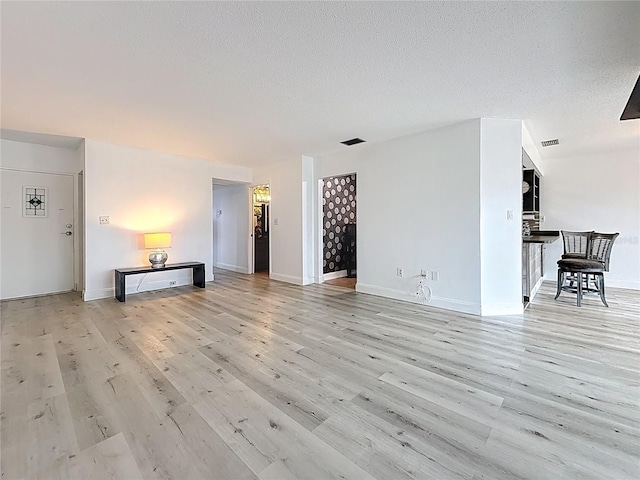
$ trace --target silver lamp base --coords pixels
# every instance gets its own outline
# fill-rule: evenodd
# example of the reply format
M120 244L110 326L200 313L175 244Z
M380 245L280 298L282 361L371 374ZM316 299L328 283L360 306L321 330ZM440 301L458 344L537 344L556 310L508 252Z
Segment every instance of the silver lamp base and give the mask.
M164 268L167 260L168 256L166 252L162 250L157 250L152 252L149 256L149 260L151 264L152 268Z

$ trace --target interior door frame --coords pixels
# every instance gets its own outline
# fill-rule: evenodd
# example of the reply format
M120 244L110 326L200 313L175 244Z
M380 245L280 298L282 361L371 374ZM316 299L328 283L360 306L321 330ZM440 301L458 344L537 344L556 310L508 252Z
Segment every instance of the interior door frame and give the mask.
M324 239L323 232L325 219L323 206L324 188L324 182L325 178L336 177L351 175L355 175L356 201L356 266L358 263L358 254L359 250L358 246L359 238L357 234L357 218L358 206L359 202L357 194L358 174L357 170L351 171L334 173L322 176L317 181L317 187L318 191L317 196L317 232L316 267L317 271L316 282L320 284L324 283L324 268L323 264L324 258Z
M73 187L72 217L74 222L72 239L73 247L72 261L73 283L73 289L70 291L82 291L84 286L79 284L81 283L79 270L84 264L84 258L81 258L80 247L80 239L84 240L84 226L79 217L79 202L84 202L84 198L80 198L79 173L62 172L4 167L0 167L0 170L27 173L53 175L72 177ZM63 293L65 292L53 292L50 294ZM84 193L84 185L82 185L82 190ZM27 297L18 297L22 299Z
M248 215L249 229L248 256L248 273L251 275L255 274L255 239L253 222L254 208L253 196L255 187L266 186L269 188L269 192L270 198L272 192L270 182L250 183L249 194L249 217ZM269 203L268 226L269 243L268 246L268 257L269 267L268 272L270 278L272 271L272 225L272 203L270 199Z

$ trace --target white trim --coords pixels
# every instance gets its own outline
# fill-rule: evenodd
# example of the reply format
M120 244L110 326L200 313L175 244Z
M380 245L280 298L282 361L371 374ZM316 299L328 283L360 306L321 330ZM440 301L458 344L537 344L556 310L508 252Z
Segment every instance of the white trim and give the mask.
M0 300L4 301L21 299L36 298L45 297L55 295L71 293L75 293L75 290L64 290L60 291L41 293L37 293L10 297L4 297L0 298Z
M313 276L304 276L302 280L302 285L308 285L316 283L315 281L315 277Z
M241 266L222 263L218 263L214 265L214 268L217 268L231 271L244 274L248 274L249 272L249 268L245 266Z
M303 285L303 280L301 277L281 274L280 274L272 272L270 274L270 279L273 280L299 285Z
M480 315L481 310L479 304L468 302L433 296L427 305L417 299L413 293L409 292L371 285L356 283L356 291L360 293L364 293L404 301L416 304L428 306L465 313L476 315Z
M524 312L524 303L519 303L511 304L505 303L503 304L497 304L481 305L481 316L495 316L514 315L518 315Z
M322 282L329 280L345 277L347 276L347 270L339 270L341 271L330 272L322 275Z
M99 299L110 298L115 298L115 290L114 286L109 288L89 291L83 291L83 301L90 301Z
M529 297L529 301L531 301L535 296L542 285L544 281L544 277L540 277L536 283L532 288Z
M605 277L605 289L609 287L636 290L640 290L640 281L628 280L620 280L612 279ZM605 292L606 295L606 289Z

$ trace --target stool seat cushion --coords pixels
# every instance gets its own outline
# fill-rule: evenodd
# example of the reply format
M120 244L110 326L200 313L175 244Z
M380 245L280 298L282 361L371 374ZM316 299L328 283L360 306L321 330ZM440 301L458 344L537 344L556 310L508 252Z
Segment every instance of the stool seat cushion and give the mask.
M600 272L604 271L604 263L594 260L589 260L582 258L565 258L567 259L562 259L557 262L559 268L570 271L593 271Z
M566 253L562 255L562 259L586 259L586 253Z

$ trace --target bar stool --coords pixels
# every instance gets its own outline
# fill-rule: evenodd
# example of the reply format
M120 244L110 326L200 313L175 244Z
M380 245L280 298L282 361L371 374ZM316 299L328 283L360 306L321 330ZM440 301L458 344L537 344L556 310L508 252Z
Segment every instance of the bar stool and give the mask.
M604 272L609 272L609 261L613 244L619 233L611 234L588 232L586 248L584 257L574 256L563 258L557 262L558 266L558 278L556 300L563 290L577 294L577 307L581 306L583 293L598 293L603 304L608 307L605 296ZM594 288L589 287L589 276L593 276ZM583 288L583 278L586 274L586 284ZM566 279L571 279L570 285L565 285ZM577 286L572 286L575 280ZM578 232L566 232L569 234Z

